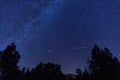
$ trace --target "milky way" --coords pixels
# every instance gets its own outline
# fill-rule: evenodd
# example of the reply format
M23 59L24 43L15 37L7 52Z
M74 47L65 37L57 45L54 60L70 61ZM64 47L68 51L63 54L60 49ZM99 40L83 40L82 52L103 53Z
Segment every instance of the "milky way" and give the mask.
M31 68L40 62L40 61L45 62L49 61L57 63L62 65L63 71L66 73L71 72L75 72L75 69L79 67L83 68L89 58L90 52L93 45L96 44L100 46L101 47L106 47L110 48L114 55L116 55L119 59L120 44L120 40L119 42L120 36L120 1L118 0L10 0L1 0L0 5L0 50L3 50L6 46L12 42L16 42L17 48L21 55L21 59L19 65L22 67L29 67Z
M37 54L40 52L39 49L40 48L37 48L38 52L37 51L30 53L29 48L27 48L28 45L33 46L34 40L38 40L36 41L39 42L41 37L43 37L47 35L43 35L46 33L47 29L45 25L46 25L51 21L47 22L48 20L47 18L53 17L50 15L54 15L55 13L55 6L59 6L57 4L62 1L57 1L53 0L49 1L45 0L47 1L41 0L42 1L37 0L37 1L32 0L28 1L10 1L4 0L2 1L1 14L2 12L1 16L2 20L1 21L0 31L1 35L2 38L0 43L1 45L1 49L3 49L9 44L12 42L15 42L18 46L18 51L19 49L23 58L21 60L23 59L23 61L21 61L21 65L22 63L24 67L25 66L30 67L28 66L32 64L26 64L26 62L32 62L28 60L32 58L31 57L30 55ZM34 57L32 61L34 62ZM40 41L39 45L41 43ZM36 42L35 46L37 44ZM33 49L37 50L34 48L33 48ZM28 58L26 57L27 55L28 57ZM52 14L51 12L52 10ZM38 61L37 62L38 64Z

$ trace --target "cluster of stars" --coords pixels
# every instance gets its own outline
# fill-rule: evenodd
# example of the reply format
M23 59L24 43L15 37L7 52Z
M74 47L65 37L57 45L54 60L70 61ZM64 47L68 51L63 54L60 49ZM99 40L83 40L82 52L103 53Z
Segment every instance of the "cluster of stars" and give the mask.
M119 57L119 51L120 43L119 39L120 35L119 36L120 26L120 1L118 0L28 0L10 0L12 1L6 0L2 0L0 3L0 36L1 37L0 42L0 48L2 48L6 46L12 42L16 43L21 54L23 58L21 60L20 65L24 66L31 67L38 63L40 60L53 61L62 65L64 72L74 72L76 67L84 67L87 59L90 54L91 49L94 44L98 44L101 47L107 47L111 49L113 53ZM31 58L34 58L33 63L29 63L31 62ZM73 70L71 66L75 65ZM72 61L71 63L67 61Z

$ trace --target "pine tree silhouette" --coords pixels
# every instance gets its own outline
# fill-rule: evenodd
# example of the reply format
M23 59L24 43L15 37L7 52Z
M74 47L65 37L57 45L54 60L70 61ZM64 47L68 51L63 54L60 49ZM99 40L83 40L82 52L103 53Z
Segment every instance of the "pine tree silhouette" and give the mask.
M101 49L97 46L95 45L93 49L92 48L91 58L89 62L89 67L91 72L92 80L117 80L119 74L120 64L117 58L113 56L109 49L107 48Z
M1 76L0 76L2 80L18 80L20 76L19 77L20 73L19 68L17 65L18 61L19 63L20 56L18 52L17 50L16 52L16 47L14 43L10 44L12 45L7 46L7 48L3 51L0 52L0 70Z
M32 69L32 73L34 77L33 76L34 80L40 80L38 79L45 80L65 80L65 77L61 70L61 69L60 65L48 62L49 63L42 63L38 64L35 68Z

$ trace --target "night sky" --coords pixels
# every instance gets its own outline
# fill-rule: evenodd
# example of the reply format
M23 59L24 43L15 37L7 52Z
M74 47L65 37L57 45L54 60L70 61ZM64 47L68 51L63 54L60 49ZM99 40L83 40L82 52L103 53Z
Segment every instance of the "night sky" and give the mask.
M87 61L89 58L93 45L96 44L101 47L108 47L114 55L118 57L120 60L120 0L0 0L0 50L6 49L5 48L5 47L13 42L17 45L17 49L21 55L21 59L19 65L22 67L27 67L31 68L38 64L40 61L43 62L49 62L47 61L53 62L59 64L61 64L63 72L66 73L74 73L77 67L78 68L84 68L86 65Z

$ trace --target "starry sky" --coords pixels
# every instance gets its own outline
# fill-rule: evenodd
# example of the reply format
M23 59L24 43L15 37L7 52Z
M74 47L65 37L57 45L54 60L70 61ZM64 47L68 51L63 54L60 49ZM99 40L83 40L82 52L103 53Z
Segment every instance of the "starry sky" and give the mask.
M120 59L120 26L120 0L0 0L0 50L3 50L8 45L12 42L13 42L17 45L17 49L21 55L21 59L19 63L19 66L32 68L40 62L49 62L47 61L53 62L59 64L61 64L63 72L66 73L74 73L77 67L78 68L83 68L88 65L86 65L87 61L89 58L93 45L96 44L102 48L104 47L108 47L114 55L118 57Z

